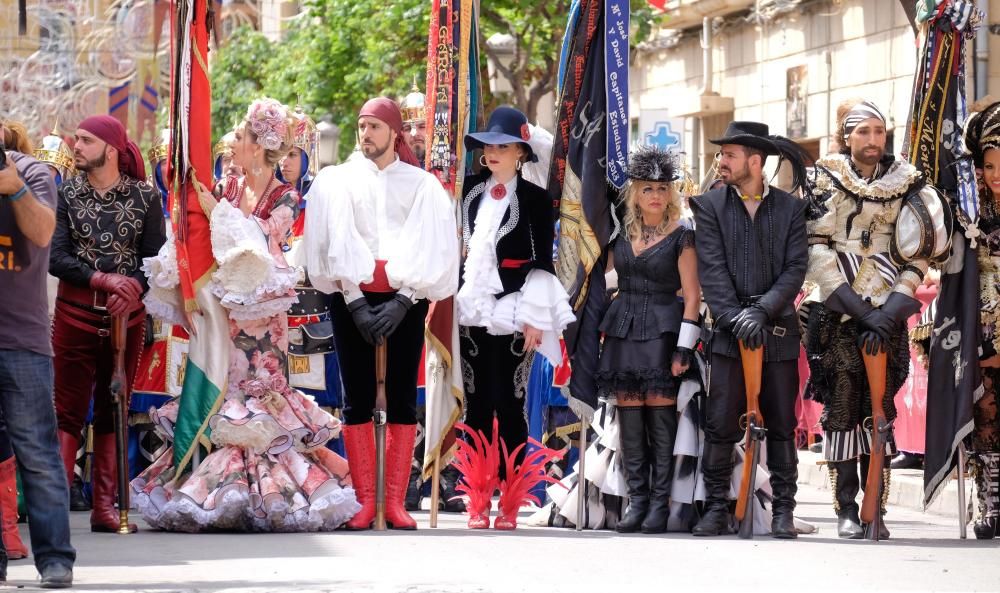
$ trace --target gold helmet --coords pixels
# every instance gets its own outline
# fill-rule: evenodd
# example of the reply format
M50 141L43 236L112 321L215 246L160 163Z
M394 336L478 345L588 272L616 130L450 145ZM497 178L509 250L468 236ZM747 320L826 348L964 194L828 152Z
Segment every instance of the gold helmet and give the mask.
M232 146L235 141L235 132L231 131L224 135L213 147L213 172L216 180L221 180L225 172L223 169L223 157L231 155Z
M151 147L147 154L148 161L151 167L155 167L158 162L167 159L169 152L169 145L171 133L170 128L164 128L161 132L160 136L156 144Z
M410 93L406 95L400 103L404 123L410 123L425 120L425 105L426 99L424 94L418 88L416 79L415 79Z
M319 136L315 122L305 113L301 106L297 106L293 112L293 117L295 121L293 132L293 147L301 149L305 154L307 158L307 165L306 170L301 173L305 176L306 173L315 175L317 171L318 161L318 152Z
M39 161L47 164L55 168L62 179L66 179L75 173L74 157L72 152L55 127L50 134L44 137L39 148L34 151L34 157Z

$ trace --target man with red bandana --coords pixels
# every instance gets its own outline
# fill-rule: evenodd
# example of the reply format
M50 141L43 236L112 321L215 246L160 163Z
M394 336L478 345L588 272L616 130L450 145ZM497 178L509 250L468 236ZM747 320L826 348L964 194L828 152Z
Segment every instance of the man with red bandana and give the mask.
M456 293L458 281L458 247L454 204L435 177L422 169L402 136L403 120L397 103L381 96L365 103L358 116L358 140L363 158L353 158L341 165L323 169L313 182L304 240L307 273L315 288L333 294L332 317L346 399L344 437L352 479L362 510L346 525L353 529L368 529L374 520L375 448L372 415L375 398L375 343L387 342L387 384L386 521L392 529L415 529L416 523L403 508L416 432L417 377L424 340L424 322L430 301L443 299Z
M165 240L164 215L158 194L145 180L146 176L141 153L118 120L104 114L85 119L75 132L74 164L80 174L64 182L59 191L55 231L50 254L50 273L59 279L53 331L55 401L61 451L68 482L72 482L79 439L92 396L94 400L94 439L92 532L117 532L119 516L115 508L117 480L112 396L108 387L115 364L110 337L113 317L126 315L129 319L125 362L128 381L132 382L143 343L145 312L141 298L149 286L141 269L143 258L155 256Z

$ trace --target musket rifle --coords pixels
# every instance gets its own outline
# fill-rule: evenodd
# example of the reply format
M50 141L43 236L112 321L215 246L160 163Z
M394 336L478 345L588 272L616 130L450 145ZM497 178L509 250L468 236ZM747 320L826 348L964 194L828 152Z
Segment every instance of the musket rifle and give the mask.
M884 350L873 355L867 354L862 348L862 356L865 367L872 403L872 416L865 421L865 428L871 430L871 453L860 516L865 528L865 539L879 541L879 532L881 528L881 503L883 495L883 475L886 443L891 424L887 421L884 408L887 368L887 355Z
M109 387L112 397L117 463L119 522L118 534L132 534L128 519L129 507L128 427L127 423L130 394L130 388L125 367L129 314L114 316L112 321L111 336L115 364Z
M374 531L386 531L386 508L385 473L387 418L386 378L387 368L387 339L383 337L380 343L375 346L376 394L375 407L373 411L376 453L376 476L375 505L376 509Z
M745 431L743 470L736 506L735 517L740 523L738 535L742 539L753 539L753 525L754 503L752 499L755 489L756 473L760 452L760 445L766 434L764 423L759 404L764 350L763 346L750 350L740 340L739 345L743 370L747 403L747 410L741 421Z

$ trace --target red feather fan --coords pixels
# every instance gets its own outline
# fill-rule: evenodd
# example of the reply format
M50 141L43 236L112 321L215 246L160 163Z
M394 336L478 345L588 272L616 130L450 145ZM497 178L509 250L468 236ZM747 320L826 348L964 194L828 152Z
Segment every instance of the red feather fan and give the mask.
M456 439L457 450L453 464L463 475L454 489L467 497L466 506L469 514L468 527L474 529L484 529L489 527L489 515L492 503L492 496L499 484L499 458L498 421L494 418L492 432L492 440L488 441L482 431L477 431L462 423L456 423L456 427L471 437L471 443L463 439Z
M493 528L501 530L511 530L515 529L519 509L531 500L540 506L541 502L531 490L540 483L560 483L557 479L546 474L545 470L548 463L563 457L563 453L546 447L530 436L527 443L522 443L511 452L508 452L507 445L500 439L505 458L505 479L502 484L497 516ZM515 467L518 453L529 444L534 448L519 466Z

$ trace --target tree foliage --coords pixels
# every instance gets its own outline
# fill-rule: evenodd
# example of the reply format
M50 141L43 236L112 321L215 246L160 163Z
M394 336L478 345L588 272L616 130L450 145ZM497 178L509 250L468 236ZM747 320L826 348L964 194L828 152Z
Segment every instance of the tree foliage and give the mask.
M286 38L274 44L253 30L238 29L212 60L213 126L217 138L239 120L252 100L265 94L290 105L300 104L315 119L328 113L343 132L341 143L342 157L353 148L352 138L357 113L364 101L379 94L399 98L408 93L415 81L423 91L426 77L430 0L305 0L303 13L294 21ZM555 89L559 57L570 1L494 0L481 3L480 74L484 87L484 103L488 109L507 102L523 110L532 122L537 119L538 100ZM515 36L517 51L513 65L500 71L512 81L513 93L497 96L490 95L487 80L487 37L498 32ZM632 0L633 43L647 36L655 19L646 0Z

